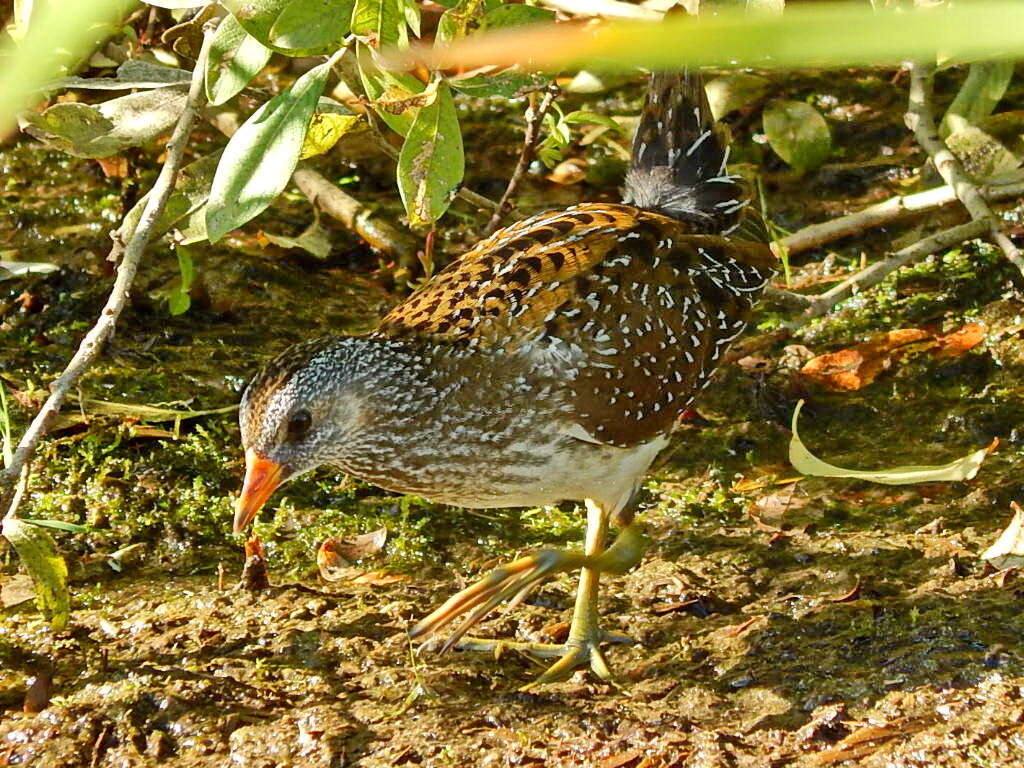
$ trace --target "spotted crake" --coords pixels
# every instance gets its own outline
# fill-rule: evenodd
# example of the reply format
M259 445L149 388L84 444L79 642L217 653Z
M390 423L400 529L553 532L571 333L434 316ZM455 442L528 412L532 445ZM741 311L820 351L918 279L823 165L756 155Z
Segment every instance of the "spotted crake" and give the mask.
M653 74L635 141L622 204L587 203L521 220L484 239L390 312L373 333L358 337L328 337L295 346L268 363L249 385L241 404L241 426L248 468L234 523L240 533L279 485L324 463L382 487L466 507L528 507L581 499L589 510L584 552L544 550L498 569L456 595L412 629L413 636L429 636L451 627L443 647L493 649L498 642L464 637L466 632L505 599L519 600L542 579L561 570L582 569L569 639L558 645L519 643L525 651L559 659L537 682L560 680L585 663L603 678L611 675L599 643L624 638L600 631L597 610L598 574L623 572L639 560L644 539L627 510L630 499L682 413L707 383L729 343L742 333L776 261L764 243L738 239L747 201L737 177L727 173L728 144L711 118L701 78L695 73ZM604 548L609 523L622 529L610 547Z

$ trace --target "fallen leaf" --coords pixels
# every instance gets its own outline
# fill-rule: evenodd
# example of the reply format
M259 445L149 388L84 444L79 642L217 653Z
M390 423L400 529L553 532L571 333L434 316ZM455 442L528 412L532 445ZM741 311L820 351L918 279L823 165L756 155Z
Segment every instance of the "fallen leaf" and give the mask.
M1010 505L1014 515L1011 521L992 545L982 553L981 558L990 562L992 566L1000 570L1024 567L1024 510L1015 502L1011 502Z
M384 586L400 582L405 581L406 577L402 575L389 572L385 570L377 570L364 573L352 579L352 583L373 586Z
M740 635L761 619L765 618L765 616L761 615L750 617L751 618L739 624L727 626L722 628L722 632L728 637L736 637Z
M936 359L942 359L961 356L984 341L986 337L986 327L978 323L969 323L952 333L936 339L937 346L931 350L931 355Z
M559 163L546 178L550 181L562 185L571 185L579 183L585 180L587 172L587 161L581 158L572 158Z
M323 541L317 550L316 560L320 576L326 581L333 582L344 580L350 576L351 565L339 552L336 545L338 540L335 536Z
M800 399L794 412L791 426L792 434L789 449L790 462L796 470L806 475L825 477L849 477L889 485L900 485L924 482L948 482L972 479L977 473L983 461L998 445L998 437L988 446L944 465L917 465L899 466L884 470L852 470L831 465L814 456L801 441L797 429L797 421L804 402Z
M640 758L643 750L635 749L605 758L598 763L599 768L624 768L632 764Z
M380 553L387 539L387 529L383 527L374 531L348 538L341 538L335 537L335 546L340 555L349 560L359 560Z
M35 589L31 576L24 574L18 574L5 581L0 591L0 603L5 608L9 608L31 600L35 597Z
M842 595L834 598L829 598L829 601L835 603L841 603L850 602L859 599L861 590L861 582L859 578L852 588Z
M934 343L933 334L921 329L902 329L878 334L868 341L848 349L817 356L808 361L800 371L800 375L834 391L854 391L869 385L882 373L892 367L905 352L908 346L925 342Z

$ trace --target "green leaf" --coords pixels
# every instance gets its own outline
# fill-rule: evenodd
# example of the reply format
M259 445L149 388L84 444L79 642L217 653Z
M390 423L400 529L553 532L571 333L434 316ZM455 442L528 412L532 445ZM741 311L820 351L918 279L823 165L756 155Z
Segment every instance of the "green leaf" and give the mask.
M164 233L177 225L182 234L181 245L206 239L205 208L214 176L223 151L218 150L193 162L181 169L175 182L175 186L162 214L154 227L154 237ZM126 215L118 232L122 241L127 242L134 233L148 198L147 192Z
M189 82L191 75L188 71L139 59L129 59L119 66L114 77L97 77L93 78L77 77L66 77L46 84L46 89L68 88L92 90L122 90L160 88Z
M298 160L308 124L324 88L330 69L330 62L325 62L304 74L290 87L259 108L235 133L224 150L213 181L206 212L206 224L209 241L215 242L228 232L239 227L263 211L284 189Z
M208 102L214 106L223 104L241 91L266 64L273 52L246 32L233 16L228 15L219 24L211 44L205 82L205 86Z
M333 53L337 46L338 38L333 35L348 18L321 18L310 26L317 28L298 29L296 25L304 18L308 20L316 3L309 0L223 0L222 5L229 10L246 32L272 50L294 57ZM314 45L300 47L296 44L302 41L317 41ZM341 0L328 0L331 6L340 5ZM283 16L282 26L277 26ZM281 44L281 39L289 45Z
M268 34L272 45L287 49L313 49L339 46L345 37L349 33L355 0L293 0L281 12Z
M54 104L40 114L30 113L23 116L25 131L50 146L77 157L100 158L111 156L127 148L149 143L169 131L177 121L186 100L186 86L177 85L172 87L145 91L117 98L95 105L72 102Z
M296 237L289 237L265 232L261 234L273 244L285 249L301 249L321 259L325 259L330 255L331 245L327 232L320 224L318 220L314 220L305 230Z
M554 11L528 5L501 5L487 12L481 21L481 27L485 29L496 29L529 24L552 22L555 18Z
M998 102L1003 98L1014 73L1014 63L1009 61L974 62L970 68L967 78L948 109L940 124L940 134L944 139L954 132L975 124L992 113Z
M35 586L37 606L54 630L58 631L66 627L70 614L70 598L67 586L67 565L57 550L52 537L43 529L14 517L9 517L3 521L2 532L17 552L22 563L32 578Z
M963 166L966 173L975 181L989 181L1016 176L1022 163L1007 147L990 134L973 125L965 125L949 135L946 139L946 144Z
M613 118L597 113L582 110L578 110L564 115L564 122L571 124L594 124L607 127L617 131L622 132L622 128Z
M463 179L464 169L464 156L460 129L453 99L447 83L442 82L437 88L437 97L433 103L420 109L403 145L398 162L398 180L400 192L411 223L415 226L426 226L438 219L447 209Z
M483 74L449 80L449 84L458 91L474 97L486 97L515 98L529 92L539 90L548 85L551 81L550 77L537 73L523 73L515 69L511 69L494 74Z
M795 170L801 172L817 168L827 160L831 152L831 133L825 120L813 107L803 102L780 100L771 103L764 111L763 120L764 131L773 150Z
M445 44L450 41L466 35L469 25L483 5L483 0L461 0L456 5L443 13L438 24L435 40L435 44Z
M771 82L766 78L748 73L738 72L712 79L706 83L706 91L713 116L716 120L720 120L733 111L756 103L767 93L771 86Z
M888 485L899 485L930 482L952 482L972 479L977 473L983 461L991 449L981 449L944 465L921 465L899 466L884 470L870 471L846 469L829 464L814 456L801 441L797 429L797 421L804 402L800 399L794 412L791 425L792 435L789 448L789 459L795 469L805 475L824 477L848 477Z
M359 123L361 116L353 114L342 105L327 98L321 98L316 111L311 118L304 140L300 154L300 159L305 159L327 152L347 133Z
M41 527L54 529L72 533L88 533L93 529L89 526L71 523L66 521L50 519L20 518L21 522Z
M423 92L425 87L423 83L413 76L405 72L384 70L377 65L373 51L367 45L359 44L356 49L357 63L362 83L368 97L375 102L384 101L399 102L403 99L407 99ZM384 123L397 133L403 136L407 135L413 123L416 113L416 109L406 110L396 113L375 105L375 111Z
M407 37L404 4L402 0L355 0L351 24L351 32L368 40L378 48L397 45L401 42L407 42Z
M190 290L195 275L193 259L188 249L179 245L176 249L180 275L179 284L172 290L168 297L170 315L175 316L183 314L189 309L191 303Z

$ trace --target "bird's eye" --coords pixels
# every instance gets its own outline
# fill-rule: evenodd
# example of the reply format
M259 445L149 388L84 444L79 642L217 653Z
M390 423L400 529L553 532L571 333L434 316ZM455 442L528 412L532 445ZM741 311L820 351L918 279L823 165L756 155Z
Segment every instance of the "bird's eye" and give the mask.
M294 413L289 420L287 428L289 441L297 442L303 439L309 431L312 420L311 415L308 410L303 409Z

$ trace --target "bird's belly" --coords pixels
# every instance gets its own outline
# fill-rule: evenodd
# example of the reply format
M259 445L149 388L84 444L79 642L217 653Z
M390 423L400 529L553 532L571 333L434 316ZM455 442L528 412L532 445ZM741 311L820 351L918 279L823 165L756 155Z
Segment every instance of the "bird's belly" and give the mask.
M533 440L502 447L483 445L474 446L472 461L462 462L455 454L442 458L441 453L432 465L420 467L403 477L363 478L392 490L420 495L437 502L472 508L521 507L545 506L568 500L592 499L611 509L629 497L657 454L669 443L666 437L659 437L641 445L625 448L589 443L565 437L563 432L546 440Z

